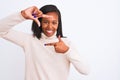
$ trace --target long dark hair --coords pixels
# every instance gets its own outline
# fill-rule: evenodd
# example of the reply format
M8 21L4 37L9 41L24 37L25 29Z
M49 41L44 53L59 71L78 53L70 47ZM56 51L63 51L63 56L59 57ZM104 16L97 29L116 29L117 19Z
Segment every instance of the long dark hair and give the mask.
M48 13L49 12L56 12L58 15L58 20L59 18L58 22L59 20L58 27L56 35L58 38L59 34L62 38L63 37L62 28L61 15L61 14L58 8L54 5L46 5L40 8L40 9L43 13L44 14ZM32 27L33 36L37 37L39 40L41 38L42 28L42 26L38 27L37 23L34 21L33 20ZM42 18L39 18L40 23L42 20Z

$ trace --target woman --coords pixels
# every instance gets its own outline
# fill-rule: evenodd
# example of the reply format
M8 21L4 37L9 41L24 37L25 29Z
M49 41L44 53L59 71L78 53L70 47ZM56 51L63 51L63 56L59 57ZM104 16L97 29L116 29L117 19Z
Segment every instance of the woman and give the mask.
M54 5L45 5L39 10L37 7L33 6L14 14L7 17L1 20L0 21L0 37L1 37L14 43L20 46L24 49L25 55L25 63L26 68L25 73L25 80L67 80L69 73L70 63L72 63L78 72L79 72L86 75L87 73L88 75L88 67L82 63L80 56L77 54L79 54L70 41L67 40L67 38L63 37L62 30L61 17L60 12L56 6ZM34 35L32 35L25 33L16 31L11 29L14 26L26 20L33 20L32 28L33 34Z

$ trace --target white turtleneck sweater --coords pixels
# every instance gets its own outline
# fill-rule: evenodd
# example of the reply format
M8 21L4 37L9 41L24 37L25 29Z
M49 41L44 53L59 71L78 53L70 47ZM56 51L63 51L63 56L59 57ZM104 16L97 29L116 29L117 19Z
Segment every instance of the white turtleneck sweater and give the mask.
M69 46L70 48L67 52L63 54L61 53L56 53L53 46L44 46L45 43L55 42L58 41L56 35L51 36L53 37L48 37L43 34L40 40L35 37L34 37L30 34L25 33L13 30L11 28L16 25L26 20L21 14L22 13L15 13L5 18L0 20L0 37L1 37L14 43L20 46L24 49L25 55L25 80L67 80L69 73L70 63L72 63L74 67L75 67L77 71L83 74L88 74L88 67L85 65L84 64L80 57L78 52L73 46L70 41L67 40L67 38L62 38L62 39L65 43L65 44Z

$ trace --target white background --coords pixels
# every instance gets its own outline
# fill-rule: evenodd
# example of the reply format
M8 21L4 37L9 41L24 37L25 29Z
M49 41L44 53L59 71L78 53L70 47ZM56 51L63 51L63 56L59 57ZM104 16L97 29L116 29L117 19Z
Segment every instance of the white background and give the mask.
M120 71L120 64L119 60L120 54L120 1L118 0L3 0L1 1L0 2L0 19L12 13L16 12L21 11L21 10L34 5L40 8L42 6L45 4L55 4L60 10L62 14L63 29L64 35L71 39L71 40L77 47L79 51L89 63L91 70L89 75L88 76L84 76L80 74L72 67L71 66L70 77L73 80L120 80L120 75L119 77ZM2 39L0 39L0 80L24 80L25 64L24 53L22 49L18 46ZM31 33L31 21L26 21L14 27L14 29L22 31L29 33Z

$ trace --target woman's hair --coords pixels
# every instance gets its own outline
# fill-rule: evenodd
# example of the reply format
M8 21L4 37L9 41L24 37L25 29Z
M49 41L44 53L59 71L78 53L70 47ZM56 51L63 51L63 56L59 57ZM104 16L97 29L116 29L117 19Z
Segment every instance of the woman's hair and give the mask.
M56 12L58 15L58 27L56 35L58 38L59 34L62 38L63 37L62 28L61 15L61 14L58 8L54 5L46 5L40 8L40 9L43 13L44 14L48 13L49 12ZM32 29L33 35L39 39L41 38L42 28L42 26L38 27L37 23L34 21L33 21L32 25ZM41 24L42 18L37 19L40 21Z

